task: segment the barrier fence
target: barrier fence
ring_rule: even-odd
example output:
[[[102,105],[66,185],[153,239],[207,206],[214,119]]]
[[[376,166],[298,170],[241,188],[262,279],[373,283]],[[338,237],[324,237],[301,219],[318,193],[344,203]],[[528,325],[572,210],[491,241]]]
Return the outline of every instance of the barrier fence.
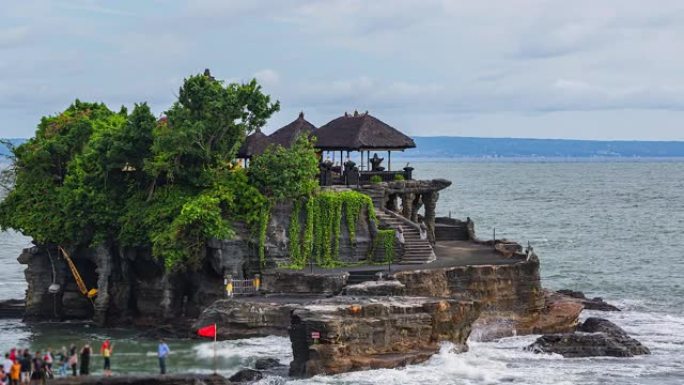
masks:
[[[261,283],[260,275],[256,274],[254,278],[250,279],[233,279],[231,275],[225,276],[224,281],[225,288],[227,297],[232,297],[236,295],[254,295],[258,293]]]

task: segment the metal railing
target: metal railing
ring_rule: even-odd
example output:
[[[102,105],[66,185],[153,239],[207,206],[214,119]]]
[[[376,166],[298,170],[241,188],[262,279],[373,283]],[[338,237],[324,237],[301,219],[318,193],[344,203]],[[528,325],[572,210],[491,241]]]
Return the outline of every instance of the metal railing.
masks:
[[[233,279],[231,275],[224,276],[224,283],[227,297],[232,297],[236,295],[256,295],[259,291],[261,284],[261,279],[258,273],[254,278],[250,279]]]

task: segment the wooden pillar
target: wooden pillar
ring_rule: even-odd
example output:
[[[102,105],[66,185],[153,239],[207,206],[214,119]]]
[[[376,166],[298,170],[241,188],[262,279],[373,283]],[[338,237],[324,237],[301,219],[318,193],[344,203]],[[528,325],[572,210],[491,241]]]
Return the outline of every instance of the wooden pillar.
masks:
[[[361,158],[360,163],[360,170],[363,171],[364,169],[363,156],[363,152],[361,149],[360,154]]]
[[[386,151],[388,152],[388,158],[387,171],[391,171],[391,152],[390,150]]]

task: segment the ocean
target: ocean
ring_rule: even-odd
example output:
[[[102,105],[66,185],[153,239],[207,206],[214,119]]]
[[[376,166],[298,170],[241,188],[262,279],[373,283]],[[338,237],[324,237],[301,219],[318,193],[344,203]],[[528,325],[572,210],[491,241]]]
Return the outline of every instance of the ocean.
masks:
[[[295,380],[272,376],[264,379],[263,384],[459,384],[551,384],[684,385],[684,160],[658,161],[471,161],[465,160],[411,161],[417,178],[444,178],[453,181],[453,186],[441,192],[438,207],[439,214],[474,219],[479,238],[489,239],[496,230],[496,236],[531,244],[541,260],[543,285],[548,288],[581,290],[589,296],[599,296],[622,308],[622,312],[584,312],[582,317],[599,316],[613,321],[651,349],[652,355],[630,358],[567,358],[526,352],[521,349],[534,341],[536,336],[509,337],[495,342],[469,341],[469,353],[451,354],[447,345],[428,362],[400,369],[377,370]],[[44,324],[30,327],[18,321],[0,320],[0,352],[15,346],[30,346],[32,350],[88,342],[96,346],[106,337],[112,337],[116,346],[112,364],[115,372],[156,372],[156,341],[143,339],[135,331],[123,329],[99,329],[83,324]],[[287,364],[291,357],[289,339],[280,337],[219,342],[221,373],[230,374],[260,357],[275,357]],[[15,232],[0,233],[0,260],[3,265],[0,282],[0,299],[18,298],[24,295],[23,267],[15,261],[22,248],[30,245],[30,240]],[[211,372],[211,342],[172,340],[169,344],[173,352],[169,364],[171,371]],[[96,358],[94,364],[98,372],[101,361]]]

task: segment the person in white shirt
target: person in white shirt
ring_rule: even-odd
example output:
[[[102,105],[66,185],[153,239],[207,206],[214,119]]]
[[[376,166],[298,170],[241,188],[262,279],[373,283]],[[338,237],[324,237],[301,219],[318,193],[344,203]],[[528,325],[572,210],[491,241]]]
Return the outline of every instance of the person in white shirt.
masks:
[[[10,360],[10,354],[8,353],[6,353],[2,362],[3,368],[6,374],[9,375],[10,373],[11,368],[13,364],[13,362],[14,361]]]

